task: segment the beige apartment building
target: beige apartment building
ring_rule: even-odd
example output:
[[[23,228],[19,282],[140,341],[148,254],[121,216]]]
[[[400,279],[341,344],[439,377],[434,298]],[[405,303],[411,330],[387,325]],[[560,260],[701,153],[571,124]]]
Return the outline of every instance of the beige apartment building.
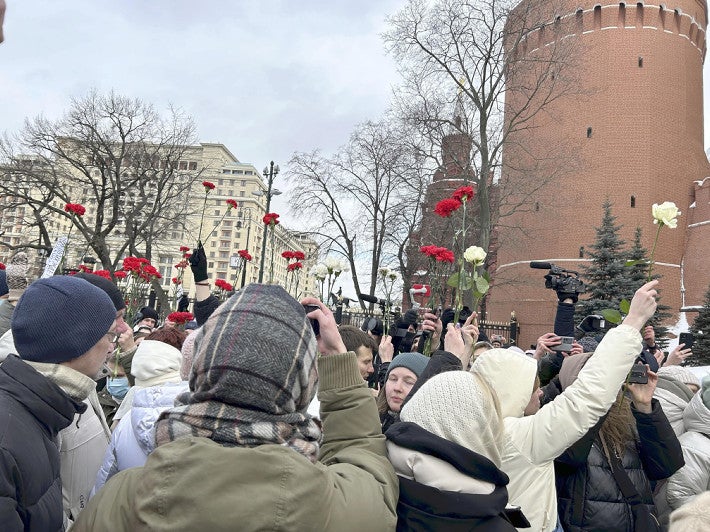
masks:
[[[168,229],[153,245],[151,262],[161,273],[163,287],[172,294],[171,279],[180,272],[175,267],[182,258],[181,246],[195,247],[197,241],[204,203],[204,218],[201,234],[208,260],[208,270],[211,280],[224,279],[236,287],[241,287],[242,277],[246,283],[258,281],[263,233],[266,229],[262,220],[265,213],[267,188],[260,173],[252,164],[239,161],[223,144],[201,143],[184,150],[178,170],[201,174],[184,200],[190,202],[189,214],[169,225]],[[302,251],[306,257],[303,269],[298,272],[299,293],[315,293],[314,279],[307,274],[318,259],[318,248],[315,242],[306,235],[279,224],[275,226],[273,249],[271,234],[267,235],[263,281],[293,287],[293,275],[287,272],[288,261],[280,256],[284,250]],[[25,216],[31,216],[29,207],[14,205],[8,209],[9,197],[0,200],[6,207],[0,209],[0,230],[4,232],[1,240],[15,244],[38,242],[37,230],[28,228],[22,223]],[[70,234],[71,221],[67,218],[56,214],[49,216],[45,223],[53,242],[62,235],[71,235],[65,259],[66,265],[75,266],[81,264],[84,257],[93,253],[75,232]],[[72,197],[86,207],[85,221],[91,222],[97,214],[87,190],[69,185]],[[122,245],[121,227],[132,222],[120,218],[119,225],[106,241],[115,250]],[[36,274],[40,273],[46,258],[43,253],[28,249]],[[246,248],[254,259],[246,264],[246,273],[242,276],[239,270],[240,260],[237,252]],[[193,293],[191,271],[186,268],[182,285],[188,294]],[[134,199],[129,192],[119,200],[127,212]],[[0,261],[6,262],[13,253],[0,245]],[[202,181],[209,181],[216,186],[206,196]],[[227,199],[235,199],[239,208],[228,210]],[[273,252],[273,277],[270,271]],[[103,268],[98,262],[94,269]],[[57,203],[54,207],[64,208]]]

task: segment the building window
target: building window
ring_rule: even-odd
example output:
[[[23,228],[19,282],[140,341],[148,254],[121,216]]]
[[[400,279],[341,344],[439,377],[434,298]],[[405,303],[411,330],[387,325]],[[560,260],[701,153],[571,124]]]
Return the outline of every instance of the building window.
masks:
[[[630,206],[631,208],[635,208],[636,204],[636,199],[634,195],[633,194],[630,198]]]
[[[187,170],[188,168],[188,166],[187,161],[180,161],[179,164],[179,169],[182,170]]]
[[[245,191],[241,190],[243,191],[240,191],[240,197],[245,197]]]
[[[214,216],[218,216],[220,215],[220,211],[219,209],[215,209],[214,212]]]
[[[215,253],[214,251],[210,251],[210,258],[215,258]]]
[[[229,174],[230,172],[230,170],[228,169],[223,169],[223,174]]]
[[[535,202],[535,212],[539,212],[540,209],[539,202]]]
[[[591,126],[587,128],[587,138],[591,138],[592,136],[593,130]]]
[[[585,249],[584,246],[581,246],[579,249],[579,258],[583,258],[584,257],[584,253]]]
[[[639,56],[638,59],[638,66],[639,68],[643,68],[643,57]]]
[[[197,162],[191,161],[188,166],[189,166],[189,170],[197,170]]]
[[[243,173],[246,175],[253,175],[253,171],[249,170],[247,170]]]
[[[210,262],[209,261],[208,266],[210,269],[214,268],[214,262]]]

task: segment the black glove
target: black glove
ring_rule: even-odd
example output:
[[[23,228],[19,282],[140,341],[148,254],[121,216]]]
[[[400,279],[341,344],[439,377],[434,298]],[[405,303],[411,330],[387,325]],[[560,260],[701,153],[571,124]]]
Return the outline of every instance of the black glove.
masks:
[[[572,303],[577,303],[578,299],[578,293],[573,291],[571,292],[567,292],[562,290],[558,290],[560,291],[557,291],[558,300],[561,304],[564,300],[568,298],[572,300]]]
[[[198,243],[198,247],[194,249],[192,254],[189,259],[190,266],[193,274],[194,282],[196,283],[204,281],[208,279],[207,268],[208,265],[205,250],[200,240]]]

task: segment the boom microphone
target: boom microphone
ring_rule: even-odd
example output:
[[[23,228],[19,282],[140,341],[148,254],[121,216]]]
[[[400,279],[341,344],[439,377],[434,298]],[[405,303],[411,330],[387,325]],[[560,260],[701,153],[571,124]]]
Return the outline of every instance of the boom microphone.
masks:
[[[530,263],[530,268],[539,269],[546,269],[548,270],[552,268],[552,264],[548,262],[544,262],[532,261]]]

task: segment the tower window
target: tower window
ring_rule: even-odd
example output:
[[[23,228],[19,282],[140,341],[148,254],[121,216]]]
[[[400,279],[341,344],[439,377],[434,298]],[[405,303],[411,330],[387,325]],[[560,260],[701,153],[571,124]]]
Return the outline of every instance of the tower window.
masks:
[[[539,212],[540,209],[539,202],[535,202],[535,211],[538,212]]]
[[[585,249],[584,246],[581,246],[579,249],[579,258],[583,258],[584,257],[584,253]]]
[[[587,128],[587,138],[591,138],[593,130],[591,126]]]
[[[638,66],[639,68],[643,68],[643,58],[644,57],[640,56],[638,58]]]
[[[631,208],[635,208],[636,204],[636,199],[634,195],[633,194],[630,198],[630,206]]]

